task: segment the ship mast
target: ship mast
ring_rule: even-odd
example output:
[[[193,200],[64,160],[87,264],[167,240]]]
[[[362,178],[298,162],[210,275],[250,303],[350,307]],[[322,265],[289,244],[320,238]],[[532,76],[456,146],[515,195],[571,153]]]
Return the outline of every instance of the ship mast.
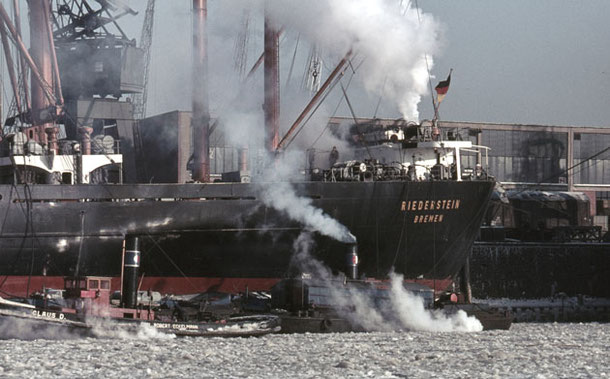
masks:
[[[208,94],[208,79],[207,75],[208,71],[207,52],[207,0],[193,0],[193,62],[192,121],[192,125],[194,145],[194,158],[193,179],[200,182],[210,182],[209,136],[209,124],[210,120]]]
[[[279,115],[280,103],[279,80],[279,30],[270,19],[267,14],[265,15],[264,36],[264,103],[265,125],[266,129],[265,138],[265,146],[269,152],[275,152],[278,146],[279,140]]]
[[[56,151],[57,128],[53,122],[53,111],[56,104],[52,104],[47,93],[53,92],[54,86],[53,56],[54,52],[51,45],[52,36],[49,35],[50,29],[50,10],[51,4],[49,0],[28,0],[30,12],[30,35],[31,55],[33,60],[39,71],[41,80],[35,80],[33,73],[31,80],[31,100],[32,108],[31,113],[32,123],[32,127],[27,130],[28,137],[42,144],[49,144],[50,150]],[[50,88],[43,88],[44,84],[48,84]]]

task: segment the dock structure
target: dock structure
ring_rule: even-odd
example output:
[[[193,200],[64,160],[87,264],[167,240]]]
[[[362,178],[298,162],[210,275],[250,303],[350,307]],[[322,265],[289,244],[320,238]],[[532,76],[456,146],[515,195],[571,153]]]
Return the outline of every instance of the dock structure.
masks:
[[[505,300],[491,301],[491,305],[500,312],[509,312],[512,316],[514,322],[610,322],[610,299],[590,298],[581,296],[575,297],[569,297],[564,294],[554,298],[530,300],[515,300],[509,301]]]
[[[472,292],[475,298],[499,298],[524,299],[555,298],[559,296],[567,296],[574,297],[580,295],[610,299],[610,251],[608,243],[590,243],[502,242],[476,242],[471,251],[470,268]]]

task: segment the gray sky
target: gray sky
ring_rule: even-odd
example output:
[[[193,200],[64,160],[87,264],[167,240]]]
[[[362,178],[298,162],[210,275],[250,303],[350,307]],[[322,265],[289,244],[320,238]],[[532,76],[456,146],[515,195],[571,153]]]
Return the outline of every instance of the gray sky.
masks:
[[[600,0],[577,1],[563,0],[522,0],[500,1],[478,0],[419,0],[418,4],[424,12],[431,13],[442,25],[444,32],[442,53],[434,57],[433,85],[445,78],[450,68],[454,69],[450,90],[441,107],[441,117],[445,120],[570,125],[610,126],[610,24],[610,1]],[[176,47],[168,43],[172,31],[187,38],[190,26],[189,13],[191,2],[187,0],[159,0],[155,32],[155,78],[152,82],[159,86],[165,69],[161,68],[177,58],[171,56]],[[373,116],[378,97],[359,95],[350,91],[355,100],[358,116]],[[432,113],[430,97],[424,97],[420,105],[421,118],[430,118]],[[390,103],[384,101],[379,116],[398,117],[398,112]],[[151,110],[164,108],[165,96],[157,91],[152,100]],[[216,29],[222,28],[223,22],[214,21],[214,6],[220,0],[210,0],[210,24]],[[143,8],[144,0],[129,2],[135,7]],[[189,106],[183,102],[174,107],[183,108]],[[169,49],[169,54],[162,53],[162,49]],[[339,111],[347,116],[347,109]]]
[[[447,45],[442,55],[436,58],[435,73],[440,77],[453,66],[454,70],[450,91],[442,105],[442,117],[452,120],[571,125],[610,126],[610,24],[607,19],[610,14],[610,1],[598,0],[577,1],[561,0],[514,0],[508,1],[464,0],[460,1],[420,0],[419,4],[426,11],[436,15],[446,26]]]
[[[610,1],[600,0],[575,1],[563,0],[520,0],[500,1],[478,0],[419,0],[418,5],[442,24],[443,33],[441,52],[433,57],[433,85],[445,78],[450,68],[454,69],[450,90],[440,109],[442,119],[456,121],[472,121],[505,123],[610,126],[610,54],[607,46],[610,39]],[[175,109],[190,110],[190,76],[191,0],[157,0],[149,98],[148,115]],[[233,95],[222,93],[223,87],[230,80],[227,68],[232,65],[234,34],[240,24],[240,11],[228,14],[232,1],[237,8],[241,1],[225,0],[209,0],[211,101],[213,110],[221,107]],[[358,117],[373,116],[379,96],[365,94],[361,87],[353,84],[349,92]],[[141,13],[135,17],[123,17],[121,24],[130,36],[139,39],[146,0],[127,0],[128,4]],[[400,117],[399,111],[385,98],[377,115],[381,117]],[[422,99],[419,107],[421,119],[432,117],[430,95]],[[262,36],[251,36],[250,65],[260,50]],[[291,56],[294,48],[295,35],[287,32],[284,55]],[[282,60],[284,79],[290,59]],[[347,107],[341,107],[339,115],[349,115]],[[9,88],[5,81],[5,95]],[[263,25],[254,25],[260,31]],[[326,65],[332,66],[330,57]],[[302,68],[296,76],[300,79]]]

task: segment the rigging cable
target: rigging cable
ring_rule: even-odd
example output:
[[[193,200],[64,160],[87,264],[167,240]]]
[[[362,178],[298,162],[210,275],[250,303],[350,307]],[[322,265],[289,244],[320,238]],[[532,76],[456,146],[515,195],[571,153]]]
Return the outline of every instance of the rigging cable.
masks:
[[[437,264],[436,257],[437,259],[436,242],[437,238],[436,237],[436,227],[437,223],[433,223],[433,233],[432,235],[433,247],[433,294],[434,300],[436,300],[436,285],[437,273],[436,268]],[[436,189],[435,185],[436,181],[432,181],[432,199],[437,199],[435,189]]]
[[[80,241],[77,259],[74,276],[77,277],[79,274],[80,264],[82,252],[82,250],[84,242],[84,235],[85,215],[85,211],[81,211],[80,213],[81,219],[81,230]]]
[[[384,96],[385,88],[387,81],[388,77],[386,74],[382,87],[381,94],[380,94],[378,102],[374,112],[373,119],[375,119],[377,118],[377,114],[381,104],[382,100]]]
[[[298,34],[292,59],[290,67],[286,81],[285,88],[283,89],[288,90],[291,79],[296,58],[300,39],[300,34]]]
[[[346,90],[350,85],[355,74],[359,68],[360,67],[361,67],[365,60],[365,57],[356,67],[356,68],[352,70],[352,73],[350,77],[346,86]],[[310,146],[311,149],[324,134],[329,127],[329,124],[327,124],[320,134]],[[340,106],[343,101],[343,97],[341,97],[334,111],[331,116],[331,118],[335,116]],[[325,97],[322,101],[324,101]]]
[[[190,280],[186,275],[180,268],[171,258],[168,254],[152,236],[150,233],[146,234],[159,250],[165,257],[174,267],[187,281],[191,287],[197,291],[199,290]]]
[[[346,102],[354,120],[357,129],[359,123],[347,94],[346,90],[342,83],[340,83]],[[373,157],[371,153],[367,143],[366,143],[363,138],[362,142],[369,157],[369,159],[373,160]],[[358,130],[357,130],[360,137],[363,137],[363,133]]]
[[[290,139],[283,147],[286,148],[293,142],[300,132],[313,116],[326,99],[330,94],[334,88],[341,80],[344,73],[347,68],[344,68],[341,74],[336,77],[333,81],[328,88],[326,92],[314,108],[296,131]]]
[[[26,197],[30,199],[27,202],[29,225],[30,225],[30,231],[32,235],[31,248],[31,252],[30,267],[26,289],[26,297],[29,297],[29,291],[31,282],[31,278],[33,274],[34,263],[35,259],[35,255],[34,244],[36,240],[33,228],[33,204],[31,200],[32,198],[30,185],[27,185],[23,188],[25,189]]]
[[[402,220],[401,229],[395,254],[394,258],[392,262],[392,267],[394,267],[400,252],[400,250],[402,243],[404,232],[406,228],[406,220],[408,212],[404,211]],[[403,184],[403,193],[406,186],[406,193],[405,197],[399,197],[401,198],[409,199],[409,191],[410,189],[408,185]],[[408,249],[405,249],[405,255],[404,253],[405,261],[405,265],[406,265]],[[405,239],[409,238],[405,235]],[[406,266],[404,271],[406,272]]]

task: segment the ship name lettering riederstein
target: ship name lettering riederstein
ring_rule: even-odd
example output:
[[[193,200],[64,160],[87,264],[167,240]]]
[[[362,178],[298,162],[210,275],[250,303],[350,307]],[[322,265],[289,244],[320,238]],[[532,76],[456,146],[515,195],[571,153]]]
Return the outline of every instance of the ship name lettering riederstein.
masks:
[[[445,199],[441,200],[416,200],[402,201],[401,206],[401,211],[413,212],[430,211],[451,210],[455,210],[459,209],[461,203],[460,199]],[[419,213],[414,215],[412,221],[414,223],[438,223],[443,222],[445,214],[444,212],[442,213],[429,213],[423,214]]]

